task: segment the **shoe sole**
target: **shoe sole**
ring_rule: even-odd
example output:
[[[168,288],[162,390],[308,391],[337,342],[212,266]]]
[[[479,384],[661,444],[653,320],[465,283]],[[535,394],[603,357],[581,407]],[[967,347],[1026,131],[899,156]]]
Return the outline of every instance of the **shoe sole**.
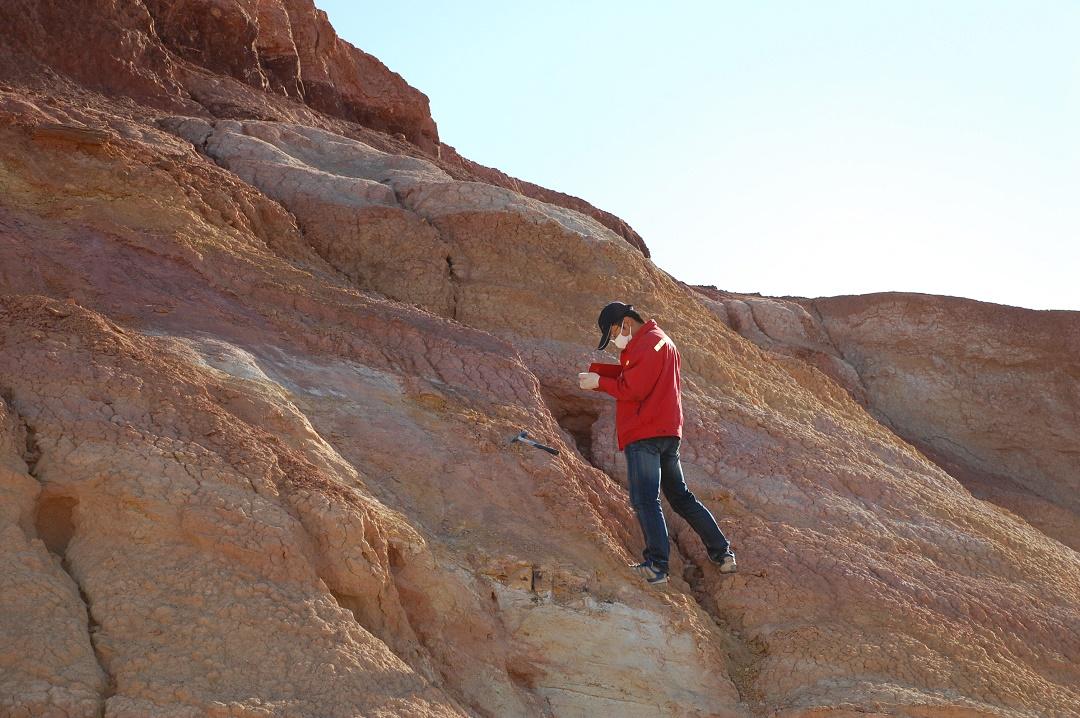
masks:
[[[717,566],[720,573],[729,574],[736,573],[738,569],[737,564],[733,564],[729,567],[725,567],[722,563],[714,561],[711,558],[709,559],[712,564]]]
[[[638,566],[633,566],[629,566],[633,571],[644,579],[648,584],[652,585],[664,583],[668,583],[669,575],[665,574],[659,578],[654,578],[655,573],[647,572]]]

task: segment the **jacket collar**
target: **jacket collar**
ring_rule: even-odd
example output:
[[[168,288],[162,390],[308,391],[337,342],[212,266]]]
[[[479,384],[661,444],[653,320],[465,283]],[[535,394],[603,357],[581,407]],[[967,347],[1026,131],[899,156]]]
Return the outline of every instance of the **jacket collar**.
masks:
[[[650,319],[636,330],[631,337],[625,348],[620,353],[628,351],[638,343],[639,337],[657,328],[656,320]]]

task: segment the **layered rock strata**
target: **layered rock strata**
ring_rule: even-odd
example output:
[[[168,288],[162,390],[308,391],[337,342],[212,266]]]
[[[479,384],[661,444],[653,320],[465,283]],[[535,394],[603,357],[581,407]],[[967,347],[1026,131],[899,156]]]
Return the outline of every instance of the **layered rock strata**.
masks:
[[[1080,551],[1080,475],[1075,458],[1080,454],[1080,395],[1079,390],[1080,316],[1075,312],[1030,310],[950,297],[898,293],[813,299],[776,298],[728,293],[708,287],[695,288],[724,323],[765,349],[807,361],[841,384],[880,421],[949,472],[977,496],[1009,509],[1065,545]]]
[[[182,5],[120,9],[103,3],[86,9],[85,28],[115,57],[157,57],[160,65],[105,65],[97,82],[63,63],[59,37],[24,38],[5,62],[0,104],[0,536],[0,713],[84,716],[527,716],[812,716],[874,713],[928,716],[1071,716],[1080,712],[1080,555],[1015,514],[982,499],[900,435],[902,411],[876,412],[889,360],[910,376],[928,369],[870,335],[857,332],[865,306],[776,300],[746,309],[680,284],[597,217],[464,175],[410,142],[303,105],[235,70],[248,59],[211,70],[161,42],[152,12],[177,12],[171,43],[202,36],[195,49],[232,47],[183,21]],[[686,424],[682,456],[688,482],[735,542],[742,573],[720,576],[684,521],[667,511],[674,540],[673,581],[648,588],[626,569],[643,547],[626,495],[611,401],[576,388],[575,373],[595,359],[595,311],[613,297],[629,297],[668,331],[682,352]],[[18,28],[57,22],[62,8],[18,2]],[[522,429],[561,450],[557,458],[508,441]],[[258,4],[221,6],[263,25]],[[285,44],[254,34],[255,55]],[[1058,428],[1068,413],[1030,411]]]

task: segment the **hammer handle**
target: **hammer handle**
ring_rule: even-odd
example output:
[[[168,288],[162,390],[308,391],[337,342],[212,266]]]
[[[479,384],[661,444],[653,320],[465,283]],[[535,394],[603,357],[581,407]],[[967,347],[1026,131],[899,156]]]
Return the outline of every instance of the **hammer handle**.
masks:
[[[537,442],[530,439],[521,439],[521,441],[539,449],[543,450],[554,455],[558,455],[560,453],[558,449],[553,448]]]

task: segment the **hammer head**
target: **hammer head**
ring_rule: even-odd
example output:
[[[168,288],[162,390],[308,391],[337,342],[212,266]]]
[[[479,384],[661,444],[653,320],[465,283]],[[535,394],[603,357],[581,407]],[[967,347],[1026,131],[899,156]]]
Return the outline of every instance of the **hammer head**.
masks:
[[[512,439],[510,443],[514,443],[519,441],[527,437],[527,431],[523,430],[516,436]]]

